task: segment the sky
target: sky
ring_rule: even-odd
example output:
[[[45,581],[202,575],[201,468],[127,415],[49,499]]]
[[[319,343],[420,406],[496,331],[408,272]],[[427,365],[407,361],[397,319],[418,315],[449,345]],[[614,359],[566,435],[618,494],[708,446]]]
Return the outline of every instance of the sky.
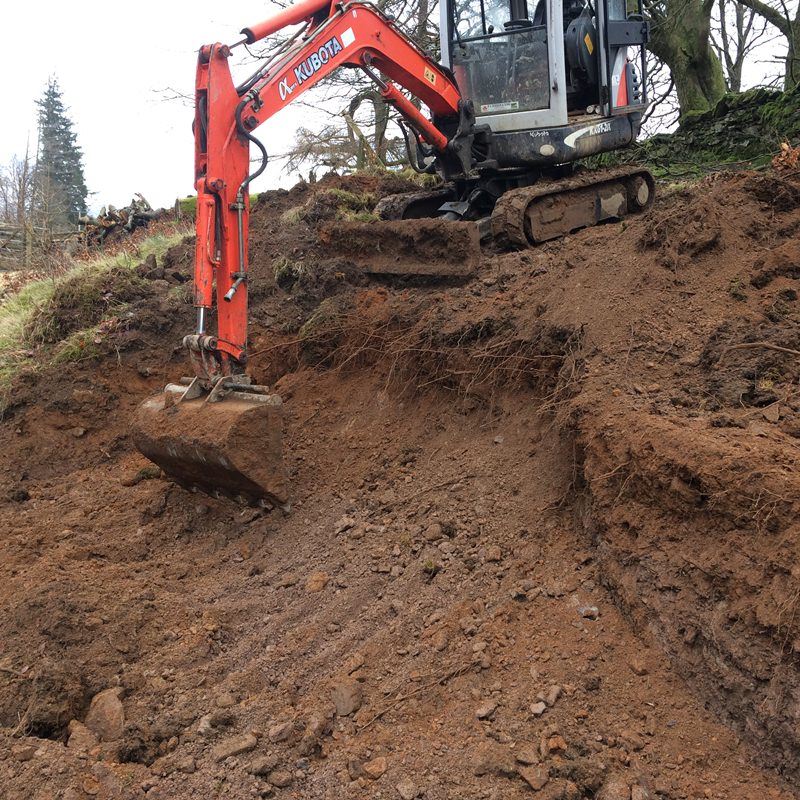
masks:
[[[188,102],[169,98],[177,91],[192,96],[196,58],[200,45],[216,41],[232,43],[240,39],[239,30],[267,18],[277,6],[265,0],[139,0],[136,4],[80,5],[53,0],[5,1],[0,12],[3,27],[6,68],[0,81],[0,107],[4,111],[0,134],[0,164],[25,153],[26,143],[36,150],[35,98],[39,97],[50,75],[57,75],[84,154],[90,209],[95,212],[105,204],[124,205],[139,191],[155,206],[170,206],[177,197],[193,193],[192,109]],[[262,126],[257,133],[273,155],[286,151],[300,125],[314,127],[314,111],[290,105]],[[281,163],[275,159],[252,189],[293,185],[299,176],[281,172]],[[757,83],[765,68],[755,62],[748,70],[748,84]],[[780,45],[773,41],[759,55],[773,56]],[[234,75],[242,78],[254,70],[252,64]]]
[[[2,21],[6,68],[0,82],[0,107],[4,111],[0,134],[0,164],[24,153],[27,141],[36,150],[35,99],[39,97],[50,75],[57,76],[84,155],[86,180],[91,193],[89,207],[95,212],[105,204],[127,205],[134,192],[141,192],[153,206],[170,206],[177,197],[193,193],[193,165],[192,106],[185,101],[166,99],[168,87],[192,95],[197,51],[202,44],[213,42],[233,43],[241,38],[238,31],[269,16],[276,6],[264,0],[138,0],[137,4],[83,5],[48,0],[2,3]],[[267,122],[258,132],[270,152],[281,153],[292,143],[297,126],[308,123],[309,110],[290,106]],[[276,161],[252,189],[293,185],[298,176],[282,174]],[[234,75],[247,76],[255,69],[250,65]]]

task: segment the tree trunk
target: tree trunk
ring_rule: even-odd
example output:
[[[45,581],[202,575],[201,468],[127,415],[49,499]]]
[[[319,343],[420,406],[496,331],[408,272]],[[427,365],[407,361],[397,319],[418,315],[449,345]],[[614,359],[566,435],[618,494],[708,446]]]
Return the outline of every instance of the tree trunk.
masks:
[[[710,45],[710,23],[713,1],[687,0],[679,3],[672,0],[667,0],[662,11],[653,20],[649,49],[669,66],[675,85],[682,117],[691,113],[708,111],[723,95],[727,89],[722,65]]]

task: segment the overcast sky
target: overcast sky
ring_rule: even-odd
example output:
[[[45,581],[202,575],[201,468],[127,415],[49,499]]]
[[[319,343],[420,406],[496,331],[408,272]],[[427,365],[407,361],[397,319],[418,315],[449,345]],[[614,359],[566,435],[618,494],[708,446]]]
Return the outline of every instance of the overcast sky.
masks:
[[[176,197],[193,192],[192,106],[176,101],[165,100],[160,90],[171,87],[192,95],[197,51],[201,44],[217,41],[231,43],[241,38],[238,31],[269,16],[274,5],[264,0],[139,0],[135,3],[81,4],[50,0],[1,3],[6,67],[0,82],[0,106],[4,122],[0,127],[0,162],[6,162],[12,154],[22,155],[29,140],[34,151],[36,143],[35,101],[51,75],[57,75],[83,151],[91,207],[96,210],[104,204],[125,205],[138,190],[154,205],[171,205]],[[289,107],[259,129],[269,152],[281,152],[294,140],[294,132],[309,110]],[[297,175],[281,175],[276,162],[256,185],[292,185]],[[246,75],[253,71],[252,65],[239,72]]]
[[[142,192],[153,205],[171,205],[176,197],[192,193],[193,141],[191,132],[192,108],[184,102],[164,99],[167,87],[192,95],[197,52],[201,44],[217,41],[232,43],[238,39],[240,30],[269,16],[275,6],[266,0],[139,0],[135,3],[83,4],[52,0],[3,1],[2,16],[6,67],[0,83],[0,108],[4,109],[0,132],[0,163],[24,153],[27,141],[36,150],[35,98],[39,97],[50,75],[57,75],[84,153],[87,184],[92,194],[89,206],[95,211],[105,204],[126,205],[134,192]],[[314,126],[313,111],[292,105],[265,123],[258,133],[272,154],[283,152],[291,144],[298,125]],[[298,176],[283,174],[275,161],[253,188],[293,184]],[[758,83],[766,70],[763,62],[749,65],[746,78],[748,84]],[[761,58],[774,57],[783,44],[773,40],[758,53]]]

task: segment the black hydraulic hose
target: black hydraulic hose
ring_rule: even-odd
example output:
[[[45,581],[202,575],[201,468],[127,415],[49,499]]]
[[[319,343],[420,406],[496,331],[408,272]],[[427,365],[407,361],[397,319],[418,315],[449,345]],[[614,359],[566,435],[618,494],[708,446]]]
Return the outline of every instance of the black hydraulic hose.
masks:
[[[403,122],[397,119],[397,123],[400,129],[404,139],[410,165],[414,171],[420,174],[427,174],[428,171],[419,167],[417,163],[417,159],[415,155],[412,155],[412,147],[410,137],[408,130]]]
[[[258,148],[262,156],[262,160],[258,169],[253,173],[247,176],[239,188],[238,194],[243,194],[251,182],[260,176],[266,169],[268,162],[268,154],[262,142],[250,133],[245,127],[242,121],[242,112],[251,98],[247,97],[237,105],[235,116],[237,131]]]
[[[242,121],[242,113],[245,107],[253,98],[248,94],[236,107],[235,116],[237,131],[260,150],[262,158],[261,164],[255,172],[247,175],[238,189],[233,207],[237,212],[238,244],[239,269],[232,275],[235,279],[233,283],[223,299],[227,302],[231,301],[239,288],[247,279],[245,268],[246,260],[246,244],[244,238],[244,229],[245,193],[250,183],[263,173],[268,163],[268,154],[263,144],[246,129]]]

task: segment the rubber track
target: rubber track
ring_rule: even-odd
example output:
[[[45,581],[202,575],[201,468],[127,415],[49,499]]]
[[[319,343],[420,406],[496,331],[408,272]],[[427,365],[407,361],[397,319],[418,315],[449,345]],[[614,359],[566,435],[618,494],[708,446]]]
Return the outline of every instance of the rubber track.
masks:
[[[413,203],[431,198],[440,197],[444,203],[450,197],[451,193],[449,189],[437,189],[430,191],[423,191],[411,193],[402,193],[384,196],[375,206],[374,213],[382,219],[387,220],[400,220],[405,219],[404,212]]]
[[[624,178],[628,179],[640,175],[649,178],[652,185],[652,179],[647,170],[641,168],[624,167],[602,171],[587,172],[577,176],[547,183],[539,183],[535,185],[511,190],[502,195],[496,203],[491,218],[492,236],[501,247],[528,248],[531,244],[525,229],[526,211],[532,203],[549,195],[561,194]],[[649,206],[655,196],[652,190]],[[565,231],[563,235],[567,235],[571,231]]]

